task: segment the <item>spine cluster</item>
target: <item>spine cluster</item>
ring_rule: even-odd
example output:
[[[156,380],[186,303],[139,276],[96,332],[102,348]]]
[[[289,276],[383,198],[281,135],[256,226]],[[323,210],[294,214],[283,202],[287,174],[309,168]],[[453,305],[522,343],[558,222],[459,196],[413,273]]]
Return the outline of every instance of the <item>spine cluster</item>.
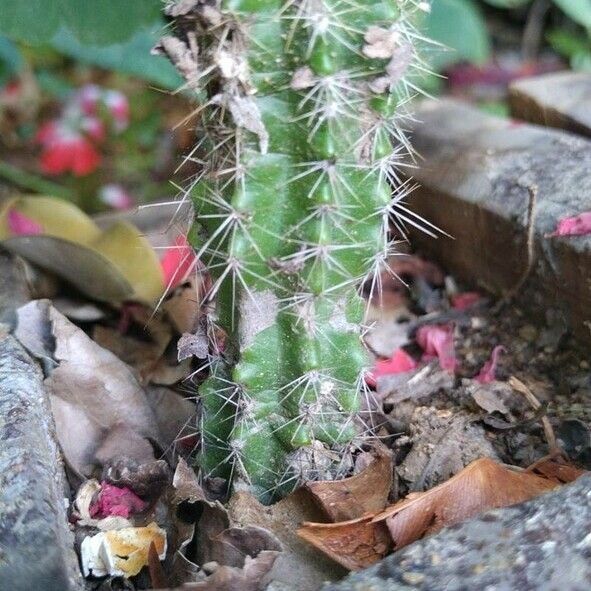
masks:
[[[411,151],[404,133],[406,105],[416,90],[412,80],[423,67],[415,49],[421,40],[413,25],[417,11],[428,10],[428,3],[409,0],[179,0],[168,5],[165,12],[173,19],[172,33],[162,39],[159,48],[171,58],[198,99],[196,145],[187,158],[198,163],[200,172],[187,191],[194,203],[195,223],[190,240],[212,279],[207,299],[216,302],[216,321],[228,332],[230,344],[221,358],[212,361],[210,378],[200,387],[202,441],[198,460],[205,474],[238,478],[248,483],[263,501],[269,501],[293,488],[301,478],[335,478],[348,469],[347,454],[365,428],[358,412],[366,391],[363,374],[367,361],[360,333],[364,311],[359,286],[377,293],[381,268],[392,253],[389,229],[393,221],[402,233],[405,225],[419,223],[403,204],[410,186],[399,179],[400,166]]]

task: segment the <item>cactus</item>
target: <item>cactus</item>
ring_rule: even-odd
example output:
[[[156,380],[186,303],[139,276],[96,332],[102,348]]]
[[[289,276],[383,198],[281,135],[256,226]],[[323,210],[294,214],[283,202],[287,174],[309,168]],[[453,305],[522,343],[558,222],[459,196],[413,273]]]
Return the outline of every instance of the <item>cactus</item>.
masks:
[[[358,290],[363,284],[378,292],[380,271],[393,249],[388,237],[391,220],[403,232],[405,223],[418,224],[403,202],[410,186],[400,181],[398,169],[410,149],[401,124],[408,115],[404,106],[415,91],[412,74],[424,69],[415,49],[420,36],[412,25],[415,13],[428,9],[428,3],[409,0],[180,0],[170,3],[164,11],[173,19],[173,34],[162,38],[158,49],[169,56],[186,79],[186,89],[195,93],[200,103],[195,112],[197,143],[188,158],[199,164],[200,172],[187,190],[194,203],[195,221],[190,237],[197,254],[212,277],[207,299],[216,302],[216,320],[230,337],[222,358],[212,359],[210,376],[199,388],[202,442],[197,457],[204,474],[244,480],[266,502],[288,492],[303,478],[338,477],[350,467],[347,458],[366,430],[359,411],[367,389],[362,375],[368,362],[360,334],[365,307]]]

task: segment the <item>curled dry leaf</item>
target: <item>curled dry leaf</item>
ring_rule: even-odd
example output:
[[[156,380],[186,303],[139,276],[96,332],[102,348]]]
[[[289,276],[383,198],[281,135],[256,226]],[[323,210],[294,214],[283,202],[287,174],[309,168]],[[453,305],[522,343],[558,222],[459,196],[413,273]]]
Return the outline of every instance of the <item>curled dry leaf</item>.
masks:
[[[378,447],[373,450],[373,461],[360,473],[347,479],[332,481],[319,481],[307,483],[307,487],[325,512],[331,521],[344,521],[358,518],[367,514],[382,510],[386,505],[392,482],[392,455],[385,447]]]
[[[127,487],[146,500],[153,501],[161,495],[170,481],[171,473],[167,463],[163,460],[153,460],[148,462],[140,463],[128,457],[116,457],[108,460],[103,466],[102,477],[104,481],[119,487]]]
[[[391,547],[392,543],[387,528],[383,522],[374,522],[370,516],[344,522],[327,524],[304,522],[297,532],[300,537],[308,542],[348,570],[358,570],[368,567],[384,557]]]
[[[28,330],[22,332],[20,337],[27,348],[42,349],[48,344],[43,335],[52,334],[55,345],[54,351],[42,351],[37,353],[43,355],[52,354],[52,358],[58,365],[51,372],[45,383],[49,390],[52,409],[56,424],[57,437],[67,462],[76,473],[90,476],[96,462],[96,453],[109,434],[122,429],[133,432],[137,440],[150,439],[159,442],[160,436],[154,415],[149,405],[144,392],[130,369],[113,354],[97,345],[81,330],[69,321],[46,301],[33,301],[18,310],[19,323],[28,326]],[[125,456],[130,451],[128,438],[118,437],[119,445],[109,447],[109,455]],[[148,453],[148,444],[142,448]],[[27,322],[34,317],[36,322]],[[103,455],[103,463],[107,458]]]
[[[421,493],[412,493],[405,498],[374,517],[373,523],[386,522],[396,549],[400,549],[426,535],[434,533],[445,527],[458,523],[487,510],[516,504],[527,500],[556,487],[556,483],[528,472],[519,472],[503,466],[487,457],[473,462],[451,479],[428,491]]]
[[[528,467],[527,471],[545,478],[558,484],[564,484],[572,482],[587,472],[568,463],[559,456],[551,455],[545,457]]]

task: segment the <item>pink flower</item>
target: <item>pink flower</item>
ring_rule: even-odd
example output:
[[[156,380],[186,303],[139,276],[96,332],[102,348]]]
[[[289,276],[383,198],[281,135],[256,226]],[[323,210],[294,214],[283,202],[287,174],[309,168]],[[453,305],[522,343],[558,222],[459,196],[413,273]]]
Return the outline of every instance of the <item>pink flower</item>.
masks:
[[[17,236],[28,235],[35,235],[43,233],[43,227],[39,224],[25,215],[13,208],[8,211],[7,221],[9,230],[12,234]]]
[[[451,303],[453,308],[459,310],[465,310],[473,306],[478,303],[481,299],[481,295],[476,292],[465,292],[454,295],[451,299]]]
[[[170,247],[160,262],[165,284],[168,289],[172,289],[186,278],[190,272],[196,265],[196,259],[194,251],[187,241],[185,235],[178,235],[175,241],[175,245]]]
[[[455,351],[453,335],[454,326],[450,325],[426,325],[419,328],[416,333],[416,340],[419,345],[424,350],[423,360],[429,360],[438,357],[441,368],[455,371],[458,365],[458,361],[455,356]]]
[[[99,191],[99,199],[105,204],[117,210],[126,210],[134,206],[134,200],[124,188],[116,184],[106,184]]]
[[[121,488],[107,483],[103,481],[101,487],[97,501],[90,506],[89,510],[91,517],[95,517],[102,518],[110,516],[118,516],[127,518],[133,513],[141,512],[149,505],[139,497],[130,489],[126,487]]]
[[[506,352],[506,349],[502,346],[499,345],[494,348],[492,352],[489,360],[483,366],[478,374],[475,379],[479,382],[483,384],[489,383],[495,381],[496,377],[496,372],[498,361],[499,356],[501,352]]]
[[[73,102],[78,104],[81,111],[87,115],[95,115],[97,111],[97,106],[102,94],[101,88],[97,85],[93,84],[87,84],[80,89],[75,96]]]
[[[129,121],[129,104],[125,95],[119,91],[113,90],[109,90],[104,93],[103,100],[114,121],[116,131],[122,131],[127,128]]]
[[[414,358],[407,353],[403,348],[397,348],[389,359],[379,360],[376,362],[372,371],[366,375],[365,379],[367,384],[375,387],[377,378],[387,375],[403,373],[416,369],[418,365]]]
[[[571,236],[591,234],[591,211],[589,212],[585,212],[573,217],[561,219],[555,231],[547,235],[550,237],[561,236]]]
[[[92,144],[81,134],[69,128],[59,121],[55,120],[43,125],[36,136],[37,141],[44,147],[41,157],[41,169],[45,174],[55,175],[70,171],[77,176],[84,176],[94,171],[100,162],[100,155]]]
[[[84,132],[92,139],[96,142],[100,143],[104,141],[106,137],[106,132],[104,123],[96,117],[92,116],[85,116],[80,122],[80,130]]]

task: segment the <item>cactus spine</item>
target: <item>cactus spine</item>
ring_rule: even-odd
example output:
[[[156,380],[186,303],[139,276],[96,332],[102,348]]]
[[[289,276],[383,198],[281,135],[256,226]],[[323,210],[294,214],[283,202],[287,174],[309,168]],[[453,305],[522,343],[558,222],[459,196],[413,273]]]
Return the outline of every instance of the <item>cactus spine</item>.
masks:
[[[216,301],[218,321],[229,334],[231,343],[222,359],[212,360],[212,374],[200,388],[202,442],[198,458],[204,473],[238,478],[250,484],[262,500],[269,501],[291,489],[303,477],[336,477],[344,468],[343,456],[364,429],[358,413],[365,388],[362,374],[367,362],[360,335],[364,306],[358,293],[361,283],[377,276],[392,249],[388,238],[389,221],[416,223],[402,202],[408,187],[400,182],[396,172],[409,147],[400,123],[406,116],[404,105],[414,92],[411,71],[423,68],[414,48],[419,37],[411,23],[416,12],[428,9],[427,3],[409,0],[179,0],[168,5],[165,12],[174,19],[174,36],[163,37],[160,47],[173,60],[199,98],[197,144],[188,157],[200,163],[201,172],[189,188],[196,216],[191,242],[213,278],[208,297]],[[374,278],[371,289],[380,289]]]

